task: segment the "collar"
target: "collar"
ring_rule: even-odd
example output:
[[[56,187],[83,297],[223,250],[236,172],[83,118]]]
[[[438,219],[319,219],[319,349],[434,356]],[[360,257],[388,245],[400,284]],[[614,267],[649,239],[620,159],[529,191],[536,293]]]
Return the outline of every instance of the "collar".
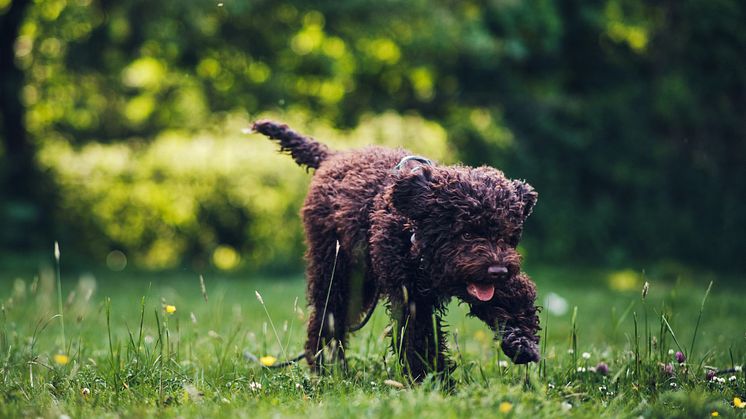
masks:
[[[399,162],[394,168],[397,171],[399,171],[406,167],[407,163],[411,161],[415,161],[420,163],[423,165],[432,166],[432,161],[424,157],[415,155],[409,155],[402,158]],[[411,169],[412,173],[420,168],[419,165]]]

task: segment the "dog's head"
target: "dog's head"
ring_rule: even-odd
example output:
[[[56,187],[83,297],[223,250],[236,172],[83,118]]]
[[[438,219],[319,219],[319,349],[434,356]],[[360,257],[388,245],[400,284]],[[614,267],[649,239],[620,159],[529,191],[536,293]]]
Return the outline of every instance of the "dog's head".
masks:
[[[473,306],[497,306],[507,314],[514,310],[516,292],[532,308],[535,295],[533,285],[521,271],[521,258],[516,248],[520,240],[524,224],[536,204],[538,195],[530,185],[520,180],[509,180],[501,171],[488,167],[472,168],[459,166],[441,167],[422,166],[400,174],[391,191],[391,203],[396,210],[409,219],[413,231],[412,252],[421,260],[420,267],[431,280],[432,291],[441,295],[454,296]],[[538,320],[532,317],[526,321],[524,336],[534,340],[533,332],[538,328]]]
[[[462,167],[434,167],[424,166],[403,175],[394,184],[391,198],[393,206],[410,220],[414,232],[413,249],[422,259],[423,265],[439,290],[460,298],[469,303],[477,304],[490,301],[500,289],[520,272],[520,256],[516,249],[522,234],[524,222],[531,213],[537,199],[537,194],[530,185],[522,181],[508,179],[498,170],[487,167],[474,168]]]

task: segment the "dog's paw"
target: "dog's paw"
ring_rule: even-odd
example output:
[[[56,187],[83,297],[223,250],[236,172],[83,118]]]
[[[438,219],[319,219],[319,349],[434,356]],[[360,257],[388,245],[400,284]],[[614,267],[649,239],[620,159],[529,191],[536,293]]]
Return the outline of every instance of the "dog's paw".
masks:
[[[539,349],[537,343],[533,340],[517,334],[517,330],[513,329],[504,334],[501,346],[505,355],[511,359],[516,364],[524,364],[532,362],[538,362],[540,359]]]

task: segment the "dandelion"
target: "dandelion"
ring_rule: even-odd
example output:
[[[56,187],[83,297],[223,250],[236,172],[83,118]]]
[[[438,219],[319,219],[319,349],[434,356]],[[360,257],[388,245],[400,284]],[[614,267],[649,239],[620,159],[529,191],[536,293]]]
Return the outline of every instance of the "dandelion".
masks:
[[[685,362],[686,361],[686,357],[681,351],[677,351],[675,354],[675,358],[678,363],[681,364]]]
[[[506,414],[512,411],[513,407],[513,405],[509,402],[505,402],[505,401],[500,403],[498,409],[500,413]]]
[[[252,382],[250,383],[249,384],[249,389],[253,391],[257,391],[262,389],[262,387],[261,383],[256,382]]]
[[[166,305],[164,309],[167,314],[173,314],[175,311],[176,313],[176,307],[173,305]]]
[[[742,409],[746,408],[746,402],[742,401],[739,397],[735,397],[733,400],[734,407],[737,408]]]
[[[275,364],[277,360],[276,358],[270,355],[266,356],[263,356],[259,358],[259,362],[263,365],[269,367]]]
[[[597,373],[606,376],[604,375],[608,375],[609,371],[609,368],[607,364],[603,362],[600,362],[595,368],[595,369]]]
[[[587,360],[591,358],[591,354],[587,352],[583,352],[582,354],[582,358]]]
[[[717,411],[712,411],[711,416],[713,417],[717,417],[719,416],[719,412]]]
[[[54,362],[59,365],[63,366],[69,363],[69,358],[67,355],[63,354],[55,354],[53,357]]]

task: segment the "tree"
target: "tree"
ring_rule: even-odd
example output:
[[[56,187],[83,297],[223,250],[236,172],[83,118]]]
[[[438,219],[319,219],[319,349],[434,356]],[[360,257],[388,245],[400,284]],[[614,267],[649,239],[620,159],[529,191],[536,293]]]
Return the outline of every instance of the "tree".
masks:
[[[12,0],[4,11],[0,11],[0,133],[3,147],[2,162],[3,166],[0,170],[0,194],[3,200],[0,206],[0,242],[7,241],[12,247],[37,244],[39,237],[47,229],[38,221],[46,219],[43,215],[43,178],[36,168],[34,161],[34,146],[25,126],[24,106],[21,101],[21,92],[24,85],[24,72],[16,64],[15,50],[20,28],[30,4],[30,0]]]

